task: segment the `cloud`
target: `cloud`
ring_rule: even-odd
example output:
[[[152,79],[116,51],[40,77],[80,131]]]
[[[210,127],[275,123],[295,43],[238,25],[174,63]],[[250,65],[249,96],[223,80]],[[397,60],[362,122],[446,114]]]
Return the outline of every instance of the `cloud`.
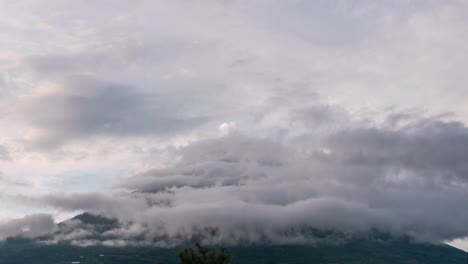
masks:
[[[143,199],[134,199],[130,197],[123,197],[107,195],[102,193],[62,194],[51,194],[43,196],[37,199],[37,201],[32,200],[26,201],[30,203],[36,203],[48,205],[62,210],[73,211],[85,211],[93,213],[106,212],[109,214],[125,214],[135,210],[142,210],[147,206],[147,202]]]
[[[422,120],[396,129],[360,128],[335,134],[328,141],[328,146],[336,159],[351,164],[359,163],[382,168],[388,166],[398,168],[404,168],[426,176],[439,176],[443,179],[450,180],[466,180],[468,165],[466,158],[468,152],[463,146],[468,143],[468,136],[467,129],[462,123],[453,121],[449,122],[437,120]]]
[[[464,224],[468,215],[454,206],[466,200],[467,186],[466,171],[467,167],[466,152],[462,146],[468,143],[468,129],[460,123],[437,120],[419,120],[402,128],[391,128],[379,126],[339,131],[329,136],[320,148],[300,150],[257,139],[230,136],[195,144],[183,150],[182,159],[173,168],[150,171],[130,180],[128,186],[142,191],[167,192],[172,199],[171,206],[162,208],[152,208],[154,218],[162,221],[170,231],[175,233],[212,227],[219,228],[222,240],[249,230],[241,239],[257,239],[265,236],[273,240],[288,228],[307,227],[357,232],[374,228],[398,234],[408,234],[418,239],[435,241],[467,236]],[[447,220],[446,215],[457,215]]]
[[[157,191],[165,188],[189,186],[194,187],[206,187],[218,185],[237,185],[252,178],[262,178],[267,176],[264,168],[269,168],[273,170],[281,166],[283,162],[286,162],[282,147],[266,140],[262,141],[253,140],[241,135],[236,134],[229,136],[229,140],[211,140],[195,143],[181,150],[182,158],[175,168],[150,170],[134,177],[127,182],[124,186],[143,191]]]
[[[150,169],[125,180],[119,187],[130,191],[104,195],[99,193],[66,195],[57,194],[36,199],[42,203],[63,210],[73,211],[84,210],[119,219],[119,226],[101,235],[109,241],[122,238],[130,243],[150,243],[155,240],[168,245],[175,245],[198,236],[208,243],[278,243],[282,244],[330,242],[344,236],[357,236],[378,230],[398,236],[410,236],[417,240],[436,242],[467,236],[466,223],[468,214],[457,205],[468,202],[467,154],[463,146],[468,144],[468,128],[460,123],[439,118],[416,116],[405,124],[395,126],[394,122],[366,123],[351,120],[345,125],[323,136],[320,144],[310,144],[307,136],[289,138],[280,143],[276,140],[260,138],[233,133],[217,138],[196,142],[179,149],[177,161],[165,168]],[[332,237],[320,238],[314,230],[331,231]]]
[[[0,160],[4,160],[8,161],[12,159],[11,158],[10,152],[6,146],[2,145],[0,145]]]
[[[55,230],[56,226],[53,219],[51,215],[41,214],[36,214],[32,215],[29,215],[22,218],[18,219],[11,220],[5,223],[0,224],[0,240],[7,237],[19,235],[27,237],[34,237],[47,234]]]
[[[0,20],[0,31],[9,37],[0,46],[0,62],[2,88],[0,102],[0,159],[3,165],[0,180],[9,202],[20,192],[17,200],[39,211],[45,206],[56,212],[90,211],[119,219],[119,227],[103,235],[109,245],[138,241],[164,241],[168,246],[201,235],[209,242],[236,242],[305,243],[317,241],[308,229],[335,230],[341,234],[366,232],[376,229],[429,241],[438,241],[466,236],[467,214],[456,205],[467,203],[468,145],[466,94],[466,5],[460,2],[422,1],[362,1],[358,3],[341,1],[261,1],[170,1],[122,1],[111,5],[87,2],[55,2],[46,6],[32,2],[4,3],[5,15]],[[95,233],[79,229],[56,238],[89,244],[88,236]],[[24,225],[19,225],[3,236],[21,233]],[[30,182],[42,189],[14,188]],[[73,193],[92,185],[96,193]],[[424,112],[394,110],[422,108]]]
[[[204,120],[200,117],[191,117],[167,103],[164,96],[159,97],[155,94],[148,95],[137,91],[131,87],[95,80],[86,76],[77,76],[66,81],[58,90],[39,95],[29,101],[22,116],[31,124],[41,129],[42,135],[38,140],[41,145],[52,146],[77,139],[105,136],[128,137],[152,134],[157,135],[166,135],[172,133],[176,133],[198,125]]]
[[[5,176],[1,171],[0,174],[0,184],[6,186],[17,186],[24,187],[31,186],[32,184],[26,181],[18,179],[13,179],[15,178]]]

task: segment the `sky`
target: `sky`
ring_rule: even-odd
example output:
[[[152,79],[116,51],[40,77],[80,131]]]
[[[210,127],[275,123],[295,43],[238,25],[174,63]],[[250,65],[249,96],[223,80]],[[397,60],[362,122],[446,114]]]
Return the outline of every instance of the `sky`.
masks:
[[[209,243],[267,242],[272,243],[314,243],[302,230],[310,228],[360,234],[377,229],[397,235],[407,235],[426,242],[448,241],[465,250],[468,246],[468,210],[463,210],[468,201],[468,37],[468,2],[460,0],[384,0],[380,1],[302,0],[203,0],[145,1],[141,0],[65,1],[4,0],[0,5],[0,239],[27,231],[34,236],[54,231],[55,224],[85,211],[119,219],[119,227],[109,232],[107,243],[112,246],[137,241],[164,241],[160,245],[172,245],[203,233]],[[83,244],[93,243],[83,231],[72,236],[55,238]]]

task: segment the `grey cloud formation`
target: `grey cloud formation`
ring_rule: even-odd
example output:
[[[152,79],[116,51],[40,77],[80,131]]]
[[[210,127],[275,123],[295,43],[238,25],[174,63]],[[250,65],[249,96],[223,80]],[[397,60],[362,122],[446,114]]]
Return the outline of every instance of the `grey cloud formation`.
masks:
[[[466,147],[468,143],[468,130],[461,122],[447,122],[436,120],[422,121],[408,125],[396,130],[368,128],[362,128],[342,132],[332,136],[329,140],[329,144],[332,155],[336,155],[335,159],[351,164],[360,163],[378,167],[386,166],[398,168],[405,168],[427,176],[434,175],[446,180],[452,180],[457,179],[466,180],[468,173],[468,151]]]
[[[83,194],[50,194],[39,198],[38,201],[30,200],[26,202],[33,203],[46,204],[62,210],[73,211],[85,210],[85,211],[93,213],[106,212],[109,214],[119,215],[120,213],[125,214],[132,210],[138,211],[142,210],[147,206],[147,202],[142,199],[127,197],[112,196],[100,193],[87,193]]]
[[[47,234],[55,230],[56,226],[53,219],[51,215],[41,214],[36,214],[32,215],[29,215],[22,218],[18,219],[11,220],[5,223],[0,223],[0,239],[2,239],[10,236],[19,235],[27,237],[35,237],[41,235]]]
[[[11,160],[11,157],[10,152],[6,146],[2,145],[0,145],[0,160]]]
[[[458,206],[468,202],[467,155],[465,148],[468,144],[468,128],[460,123],[436,118],[414,117],[404,125],[396,126],[391,122],[369,124],[350,120],[347,125],[321,136],[320,144],[308,142],[308,137],[303,135],[280,142],[269,139],[263,139],[232,133],[222,137],[194,143],[179,150],[180,159],[171,166],[161,169],[152,169],[128,179],[119,186],[133,192],[106,196],[100,194],[54,195],[39,199],[44,203],[62,210],[85,210],[119,219],[120,227],[102,234],[109,242],[118,238],[131,243],[151,243],[156,240],[166,246],[174,245],[195,237],[202,237],[206,243],[309,243],[330,242],[333,236],[324,240],[307,230],[323,230],[354,236],[377,230],[399,236],[410,236],[418,240],[436,242],[467,236],[468,232],[465,226],[468,214]]]
[[[181,215],[187,209],[187,216],[177,215],[183,219],[191,218],[183,224],[196,223],[206,228],[211,224],[219,227],[229,234],[237,232],[241,226],[252,224],[255,231],[255,218],[262,228],[271,224],[272,230],[259,230],[261,236],[270,231],[288,227],[307,226],[321,229],[356,230],[376,228],[400,234],[409,234],[420,239],[434,241],[466,236],[465,224],[468,215],[457,207],[467,201],[467,155],[466,150],[468,129],[459,123],[437,120],[427,122],[420,121],[402,128],[373,127],[341,131],[328,137],[320,148],[297,152],[285,152],[279,145],[275,148],[267,147],[260,141],[254,143],[249,139],[244,141],[250,148],[243,148],[236,137],[222,138],[206,145],[217,146],[217,155],[210,156],[212,149],[201,144],[187,149],[188,156],[195,152],[200,159],[195,162],[198,170],[188,175],[197,179],[197,184],[191,184],[191,180],[181,179],[188,184],[183,187],[177,181],[180,177],[164,170],[141,176],[145,183],[141,185],[142,191],[153,186],[159,191],[167,183],[166,190],[174,194],[173,208],[168,208],[159,216],[163,219],[173,210]],[[235,175],[223,172],[222,167],[228,167],[227,172],[238,171]],[[222,175],[228,176],[232,180],[227,185]],[[182,161],[176,168],[186,168]],[[224,159],[222,153],[234,158]],[[172,174],[174,182],[168,181]],[[447,215],[456,216],[446,220]],[[212,166],[213,161],[217,162],[218,166]],[[237,213],[242,214],[240,218],[235,217]],[[211,223],[209,217],[216,217]],[[168,225],[175,223],[168,219]],[[201,214],[196,213],[198,209],[202,210]]]
[[[287,155],[282,147],[267,140],[257,140],[251,139],[242,135],[238,135],[229,137],[229,140],[213,140],[196,143],[181,150],[182,154],[182,158],[176,167],[172,168],[147,171],[132,178],[123,186],[146,192],[153,192],[172,187],[181,187],[188,186],[202,188],[200,187],[239,185],[247,181],[257,178],[266,178],[268,172],[282,166],[288,159]]]
[[[27,105],[23,114],[28,121],[44,131],[43,137],[39,143],[45,145],[54,145],[68,141],[85,137],[106,136],[134,136],[151,134],[160,135],[166,135],[170,133],[174,133],[199,125],[202,120],[202,117],[191,117],[186,113],[182,113],[168,103],[162,94],[159,98],[156,94],[148,95],[137,91],[130,87],[123,85],[101,82],[85,76],[77,76],[66,82],[61,90],[39,96]]]

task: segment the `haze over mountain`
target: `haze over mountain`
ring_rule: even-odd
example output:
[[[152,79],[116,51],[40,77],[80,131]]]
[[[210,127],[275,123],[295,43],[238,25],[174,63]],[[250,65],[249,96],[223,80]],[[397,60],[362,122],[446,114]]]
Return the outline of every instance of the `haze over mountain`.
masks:
[[[55,250],[62,245],[96,248],[179,247],[195,240],[210,244],[237,247],[242,245],[325,249],[330,243],[365,247],[376,233],[396,240],[389,248],[422,250],[461,253],[438,245],[446,242],[461,248],[467,247],[468,199],[468,75],[464,72],[468,65],[468,5],[465,1],[405,0],[378,1],[304,0],[280,1],[273,0],[139,1],[46,1],[0,1],[0,153],[0,241],[34,241]],[[111,219],[107,226],[84,225],[69,219],[84,212]]]
[[[324,231],[309,229],[302,232],[306,235],[318,239],[322,239],[320,243],[308,245],[245,244],[229,247],[229,251],[236,262],[243,263],[376,263],[382,264],[391,263],[463,263],[466,259],[466,253],[450,246],[439,244],[416,243],[407,237],[396,237],[376,231],[353,235],[330,231]],[[85,236],[94,240],[106,240],[100,234],[113,229],[117,222],[103,217],[85,213],[59,224],[54,234],[31,239],[23,237],[9,238],[0,245],[0,263],[16,264],[33,262],[39,264],[68,263],[76,262],[87,263],[139,264],[160,262],[167,263],[178,263],[176,256],[182,246],[189,246],[197,240],[195,237],[178,247],[167,248],[163,247],[126,245],[122,246],[110,246],[101,245],[79,246],[64,242],[50,241],[57,237],[75,235],[78,227]]]

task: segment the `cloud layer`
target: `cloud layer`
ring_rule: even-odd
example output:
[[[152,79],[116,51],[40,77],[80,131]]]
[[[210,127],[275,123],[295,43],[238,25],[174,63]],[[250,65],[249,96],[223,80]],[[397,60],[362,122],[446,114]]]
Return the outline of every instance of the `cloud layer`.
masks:
[[[395,124],[395,114],[380,124],[348,120],[349,126],[341,126],[329,134],[306,133],[295,137],[274,140],[248,136],[235,132],[213,139],[202,140],[177,150],[178,160],[166,168],[148,169],[124,180],[118,187],[129,190],[112,194],[53,194],[41,197],[34,202],[68,211],[86,211],[119,219],[120,226],[103,234],[103,240],[110,244],[121,238],[128,243],[158,243],[167,247],[200,236],[208,243],[317,243],[320,239],[304,230],[325,230],[356,236],[377,230],[399,236],[410,236],[418,240],[436,242],[467,236],[465,225],[468,215],[458,206],[468,201],[466,146],[468,142],[468,128],[458,122],[444,120],[439,117],[424,117],[399,114],[408,118]],[[334,126],[332,119],[328,119],[323,126]],[[311,137],[321,140],[311,141]]]

